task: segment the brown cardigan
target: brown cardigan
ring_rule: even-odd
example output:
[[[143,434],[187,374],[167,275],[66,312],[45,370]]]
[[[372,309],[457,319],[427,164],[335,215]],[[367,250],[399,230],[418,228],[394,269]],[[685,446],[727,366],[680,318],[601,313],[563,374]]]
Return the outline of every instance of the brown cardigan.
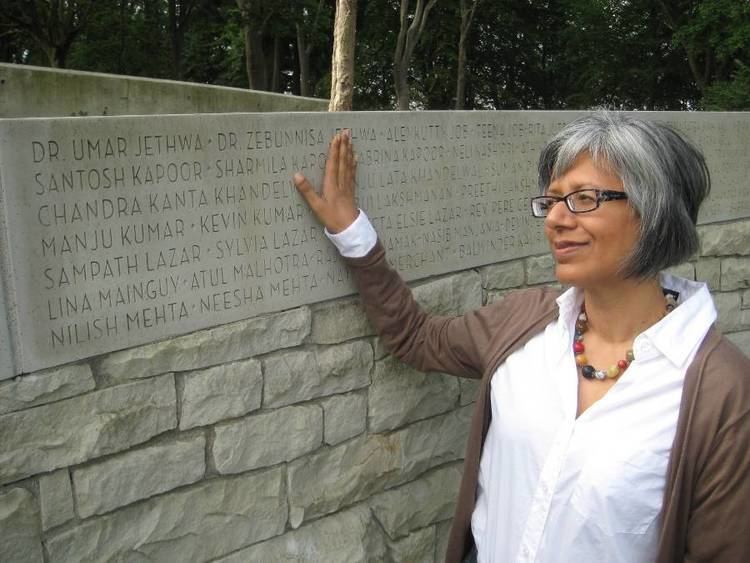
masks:
[[[662,510],[662,526],[656,560],[660,563],[690,561],[750,562],[750,361],[712,326],[686,374],[675,439],[671,452]],[[490,422],[490,378],[501,363],[557,317],[556,290],[532,289],[515,292],[499,302],[458,317],[428,316],[414,301],[410,291],[400,277],[387,263],[382,246],[379,242],[365,258],[346,259],[354,274],[366,311],[388,349],[397,357],[423,371],[440,371],[459,376],[482,378],[471,425],[464,463],[464,470],[446,555],[447,563],[460,562],[473,546],[470,524],[474,506],[481,450]]]

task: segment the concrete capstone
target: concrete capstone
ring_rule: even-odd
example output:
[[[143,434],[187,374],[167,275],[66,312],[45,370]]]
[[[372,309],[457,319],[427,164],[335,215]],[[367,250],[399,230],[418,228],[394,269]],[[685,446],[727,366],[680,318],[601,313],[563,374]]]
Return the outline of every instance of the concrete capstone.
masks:
[[[250,416],[240,420],[217,425],[214,430],[215,434],[212,450],[213,461],[218,472],[222,474],[238,473],[295,459],[318,448],[323,442],[323,415],[320,405],[288,406],[269,412]]]
[[[185,373],[181,378],[181,383],[178,387],[180,410],[179,429],[183,430],[199,426],[206,426],[226,419],[243,416],[259,408],[261,404],[263,381],[260,361],[253,359],[221,365],[203,370]]]
[[[118,452],[143,442],[165,431],[176,427],[176,402],[173,375],[165,375],[160,377],[113,387],[26,410],[0,416],[0,483],[7,483],[29,476],[80,463],[107,454]]]
[[[21,410],[82,394],[95,388],[95,384],[90,367],[86,364],[77,364],[48,369],[43,371],[17,377],[13,380],[0,384],[0,414]]]
[[[230,478],[208,480],[183,491],[173,492],[141,502],[103,516],[92,518],[70,529],[50,536],[46,543],[50,561],[60,563],[112,561],[205,561],[219,557],[246,546],[280,534],[284,529],[287,519],[287,512],[282,469],[276,468],[264,472]]]
[[[182,437],[173,442],[146,447],[114,456],[102,462],[76,469],[72,473],[79,515],[83,518],[108,512],[114,509],[200,480],[205,475],[205,438],[202,434],[189,437]]]

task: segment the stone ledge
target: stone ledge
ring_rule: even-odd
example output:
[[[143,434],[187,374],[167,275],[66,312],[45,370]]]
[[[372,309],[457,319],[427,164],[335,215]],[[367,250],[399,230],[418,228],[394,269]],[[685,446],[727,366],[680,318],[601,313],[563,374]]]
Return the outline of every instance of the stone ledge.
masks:
[[[317,344],[334,344],[366,336],[371,336],[375,334],[374,329],[368,320],[358,297],[354,298],[345,298],[312,306],[312,324],[308,341]]]
[[[29,476],[80,463],[104,455],[128,449],[176,426],[176,402],[173,375],[165,375],[160,377],[97,391],[54,403],[0,416],[0,483],[7,483]]]

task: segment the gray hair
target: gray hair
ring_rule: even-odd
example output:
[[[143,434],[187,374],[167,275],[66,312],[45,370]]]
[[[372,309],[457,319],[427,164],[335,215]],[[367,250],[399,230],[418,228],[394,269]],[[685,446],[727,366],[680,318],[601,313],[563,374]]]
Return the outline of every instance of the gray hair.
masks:
[[[540,192],[544,194],[551,182],[570,170],[579,154],[588,153],[597,166],[620,177],[631,206],[640,218],[640,237],[632,253],[622,266],[625,277],[645,278],[655,276],[662,270],[686,261],[697,251],[699,243],[696,225],[700,205],[710,191],[710,175],[701,151],[684,136],[669,125],[615,112],[599,111],[571,122],[551,139],[542,150],[538,166]]]

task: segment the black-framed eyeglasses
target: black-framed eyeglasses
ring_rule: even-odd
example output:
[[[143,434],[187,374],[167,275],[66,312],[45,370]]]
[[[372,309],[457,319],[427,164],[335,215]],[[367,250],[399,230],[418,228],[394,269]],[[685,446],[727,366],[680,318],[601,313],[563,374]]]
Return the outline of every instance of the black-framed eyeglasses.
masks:
[[[558,196],[550,195],[531,198],[532,215],[539,218],[545,218],[548,214],[554,205],[563,200],[568,208],[572,213],[584,213],[592,211],[598,208],[602,202],[606,201],[621,200],[625,200],[629,198],[625,192],[594,188],[587,188],[572,192],[564,196]]]

